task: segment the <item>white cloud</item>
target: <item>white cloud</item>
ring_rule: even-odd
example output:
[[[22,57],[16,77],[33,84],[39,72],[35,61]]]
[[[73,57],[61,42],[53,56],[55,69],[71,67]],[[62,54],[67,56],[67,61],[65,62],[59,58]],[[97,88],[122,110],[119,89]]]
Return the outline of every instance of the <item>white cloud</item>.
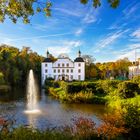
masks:
[[[115,54],[117,55],[117,59],[120,59],[126,57],[130,59],[128,60],[134,61],[135,59],[135,55],[136,53],[136,58],[139,58],[140,56],[140,43],[137,43],[133,44],[129,44],[128,47],[127,45],[125,49],[117,51],[116,52]]]
[[[80,28],[75,31],[75,35],[79,36],[80,35],[83,33],[83,29],[81,28]]]
[[[67,53],[67,54],[71,53],[73,49],[82,45],[82,42],[80,41],[76,41],[64,40],[66,41],[61,41],[56,43],[56,44],[51,45],[47,45],[47,49],[51,52],[49,53],[53,53],[53,55],[57,56],[62,53]]]
[[[87,23],[87,24],[96,22],[97,21],[97,17],[99,12],[99,7],[98,9],[94,9],[92,6],[89,11],[89,8],[88,11],[82,21],[83,23]]]
[[[138,10],[139,10],[139,6],[140,4],[139,3],[134,5],[132,4],[131,6],[131,3],[128,7],[123,10],[123,15],[124,13],[125,18],[128,18],[132,15]]]
[[[131,34],[131,36],[136,38],[140,39],[140,28],[139,28]]]
[[[81,17],[81,13],[78,11],[77,10],[75,11],[71,9],[61,8],[54,8],[52,9],[63,13],[69,15],[77,17]]]
[[[140,18],[139,10],[140,4],[140,3],[136,3],[135,1],[131,3],[123,10],[121,15],[116,20],[108,29],[114,30],[115,29],[123,29],[123,28],[128,26],[129,24],[134,22],[136,19]]]
[[[99,52],[100,49],[105,48],[112,44],[113,43],[125,33],[129,30],[124,30],[126,31],[118,31],[114,33],[108,34],[107,37],[104,38],[99,41],[100,42],[96,44],[96,50]]]
[[[28,37],[22,38],[18,38],[14,39],[8,38],[6,39],[10,42],[13,42],[25,40],[25,41],[28,40],[39,39],[43,38],[54,37],[67,35],[74,34],[71,32],[66,32],[68,33],[63,33],[53,34],[41,36]]]
[[[121,59],[127,57],[129,60],[134,61],[135,61],[135,50],[132,50],[123,54],[118,55],[118,57],[116,58]],[[137,51],[136,54],[136,59],[140,58],[140,51]]]

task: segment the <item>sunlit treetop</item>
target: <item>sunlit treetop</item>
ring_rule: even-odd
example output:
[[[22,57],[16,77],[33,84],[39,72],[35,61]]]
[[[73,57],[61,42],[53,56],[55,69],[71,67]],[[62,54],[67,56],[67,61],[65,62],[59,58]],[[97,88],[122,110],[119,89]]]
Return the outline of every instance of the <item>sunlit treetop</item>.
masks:
[[[44,2],[40,0],[0,0],[0,22],[4,22],[6,18],[7,17],[13,21],[13,23],[16,23],[19,18],[21,18],[25,24],[30,23],[30,17],[38,13],[42,12],[47,16],[51,16],[51,12],[52,2],[48,0],[44,1]],[[112,8],[116,8],[119,4],[120,0],[107,0],[109,4]],[[92,0],[92,5],[95,9],[96,8],[100,6],[101,6],[101,0]],[[79,1],[83,4],[86,4],[90,1],[88,0],[81,0]]]

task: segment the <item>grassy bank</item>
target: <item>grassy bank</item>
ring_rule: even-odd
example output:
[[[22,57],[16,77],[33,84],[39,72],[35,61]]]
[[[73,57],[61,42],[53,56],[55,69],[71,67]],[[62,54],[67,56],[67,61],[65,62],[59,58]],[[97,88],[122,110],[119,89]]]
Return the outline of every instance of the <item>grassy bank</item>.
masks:
[[[55,88],[51,87],[50,89],[49,87],[49,93],[53,95],[55,97],[59,99],[64,102],[73,103],[83,103],[98,104],[105,104],[106,102],[106,97],[97,95],[92,95],[94,94],[90,91],[91,92],[82,91],[77,93],[71,94],[66,94],[64,90],[62,89],[64,88],[59,87],[61,88]]]
[[[125,101],[127,101],[124,99],[128,99],[130,100],[140,94],[140,88],[139,83],[138,83],[134,81],[128,81],[110,80],[100,80],[92,82],[87,82],[89,81],[83,82],[73,82],[67,83],[69,82],[59,81],[60,82],[49,80],[51,81],[46,81],[45,87],[46,91],[47,92],[48,92],[54,96],[62,101],[74,103],[84,103],[103,104],[113,104],[110,102],[122,99]]]
[[[106,104],[109,108],[111,112],[111,114],[119,113],[122,117],[125,123],[125,127],[130,130],[128,135],[126,136],[130,138],[131,139],[136,140],[140,138],[140,77],[136,77],[132,80],[127,81],[105,80],[101,80],[93,82],[74,82],[70,83],[62,82],[50,82],[49,86],[46,86],[47,91],[54,96],[62,101],[73,103],[85,103],[102,104]]]

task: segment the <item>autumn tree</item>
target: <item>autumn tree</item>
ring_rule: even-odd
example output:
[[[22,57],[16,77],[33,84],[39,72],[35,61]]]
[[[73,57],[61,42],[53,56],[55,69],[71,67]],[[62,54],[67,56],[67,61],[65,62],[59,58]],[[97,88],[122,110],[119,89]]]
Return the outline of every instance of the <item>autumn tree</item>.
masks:
[[[11,19],[15,24],[20,17],[26,25],[28,23],[30,22],[30,17],[40,12],[46,13],[44,14],[47,16],[51,16],[51,12],[52,2],[49,1],[51,0],[43,0],[45,1],[37,0],[0,0],[0,21],[3,22],[5,21],[6,17],[6,16],[10,19]],[[107,0],[109,4],[112,8],[116,8],[119,5],[120,1],[121,0]],[[101,0],[92,0],[91,5],[96,8],[100,6],[101,6]],[[81,0],[79,1],[83,4],[85,4],[89,3],[89,0]]]
[[[41,79],[40,72],[41,74],[41,62],[43,58],[37,54],[38,53],[32,51],[29,47],[23,47],[21,51],[18,49],[14,47],[6,45],[1,45],[0,48],[0,73],[4,74],[3,75],[3,77],[6,83],[11,85],[13,86],[22,85],[26,84],[26,81],[27,75],[30,69],[33,69],[36,74],[38,77],[38,79]]]

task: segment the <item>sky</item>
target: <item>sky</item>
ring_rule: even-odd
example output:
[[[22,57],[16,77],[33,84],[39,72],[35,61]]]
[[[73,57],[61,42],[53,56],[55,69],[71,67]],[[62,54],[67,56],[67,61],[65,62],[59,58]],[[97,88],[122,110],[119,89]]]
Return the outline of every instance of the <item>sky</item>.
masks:
[[[135,61],[135,49],[136,51],[136,58],[140,57],[140,0],[121,0],[120,4],[117,9],[112,9],[106,1],[108,0],[103,0],[101,7],[94,9],[90,2],[86,5],[82,5],[79,0],[52,0],[52,17],[45,17],[44,13],[40,13],[31,17],[31,24],[25,24],[20,20],[15,24],[7,18],[4,23],[0,23],[0,44],[7,44],[12,45],[20,49],[24,46],[30,47],[34,51],[41,55],[46,56],[46,52],[48,49],[50,53],[56,57],[62,53],[67,53],[71,59],[77,58],[77,53],[80,49],[83,55],[92,55],[96,60],[96,62],[102,62],[115,61],[119,59],[123,59],[124,57],[128,57],[130,61]]]

